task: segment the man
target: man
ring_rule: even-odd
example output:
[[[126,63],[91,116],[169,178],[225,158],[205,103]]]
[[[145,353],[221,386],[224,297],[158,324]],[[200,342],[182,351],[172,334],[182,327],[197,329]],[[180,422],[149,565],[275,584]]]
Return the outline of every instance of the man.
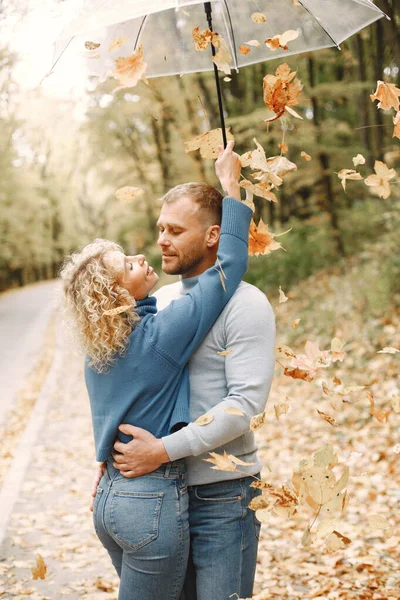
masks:
[[[273,310],[265,295],[255,287],[243,282],[189,362],[191,424],[159,441],[144,430],[128,425],[120,425],[121,431],[135,437],[129,444],[115,443],[114,465],[127,477],[136,477],[152,471],[165,462],[185,457],[188,471],[188,485],[190,504],[191,551],[184,592],[184,600],[227,600],[232,595],[242,598],[252,597],[260,524],[247,504],[261,492],[250,486],[261,467],[253,434],[249,428],[250,418],[263,411],[270,390],[274,368],[275,322]],[[182,276],[180,281],[162,288],[156,293],[159,311],[196,284],[199,275],[215,264],[220,231],[222,194],[205,183],[190,183],[175,187],[166,194],[158,222],[163,272]],[[207,460],[210,451],[234,455],[250,465],[239,466],[237,472],[217,470]],[[227,195],[239,194],[237,180],[232,176],[220,181]],[[233,143],[229,143],[227,151],[232,154],[232,172],[240,168],[238,156],[232,152]],[[201,424],[194,421],[206,413],[208,417]],[[227,407],[238,410],[226,412]]]

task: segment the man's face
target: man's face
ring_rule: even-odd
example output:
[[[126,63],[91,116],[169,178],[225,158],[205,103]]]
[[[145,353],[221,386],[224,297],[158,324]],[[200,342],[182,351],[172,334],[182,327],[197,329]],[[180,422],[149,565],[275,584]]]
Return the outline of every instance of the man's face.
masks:
[[[200,208],[190,197],[186,196],[176,201],[163,204],[157,224],[159,231],[158,243],[162,252],[162,268],[165,273],[175,275],[179,274],[188,277],[197,275],[202,272],[201,265],[205,258],[207,250],[207,233],[208,225]]]

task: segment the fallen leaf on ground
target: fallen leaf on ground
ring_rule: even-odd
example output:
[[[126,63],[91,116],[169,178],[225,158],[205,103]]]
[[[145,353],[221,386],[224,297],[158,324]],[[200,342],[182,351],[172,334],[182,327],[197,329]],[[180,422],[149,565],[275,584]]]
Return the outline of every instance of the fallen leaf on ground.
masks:
[[[370,403],[370,414],[376,418],[380,423],[387,423],[389,416],[390,412],[390,408],[386,409],[383,409],[379,410],[375,409],[375,403],[374,398],[371,392],[368,391],[367,393]]]
[[[36,567],[31,568],[32,573],[33,577],[33,580],[44,579],[46,579],[47,568],[42,556],[40,554],[36,554]]]

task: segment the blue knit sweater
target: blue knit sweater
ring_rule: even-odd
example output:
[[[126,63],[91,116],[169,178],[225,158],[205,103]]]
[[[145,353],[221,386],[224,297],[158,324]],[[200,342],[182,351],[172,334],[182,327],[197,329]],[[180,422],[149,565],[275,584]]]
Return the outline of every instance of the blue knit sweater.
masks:
[[[90,400],[97,461],[105,461],[111,454],[116,437],[127,443],[131,438],[119,432],[118,427],[121,423],[127,423],[146,429],[158,438],[167,435],[176,429],[179,424],[186,424],[190,421],[189,412],[189,383],[187,363],[234,293],[247,269],[248,257],[248,231],[252,212],[247,206],[232,198],[224,198],[221,231],[217,263],[200,276],[197,285],[182,298],[173,302],[157,315],[156,299],[151,297],[137,303],[136,309],[141,319],[131,333],[127,350],[103,373],[98,373],[85,362],[85,378]]]

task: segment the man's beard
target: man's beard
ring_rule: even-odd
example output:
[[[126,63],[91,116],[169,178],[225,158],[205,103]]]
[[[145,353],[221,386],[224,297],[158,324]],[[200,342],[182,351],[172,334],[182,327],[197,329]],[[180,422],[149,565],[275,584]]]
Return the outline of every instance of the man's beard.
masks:
[[[184,275],[192,270],[203,260],[204,256],[200,252],[198,248],[192,248],[190,252],[185,255],[180,257],[174,256],[177,260],[176,264],[169,266],[168,264],[163,266],[163,270],[166,274],[173,275]]]

